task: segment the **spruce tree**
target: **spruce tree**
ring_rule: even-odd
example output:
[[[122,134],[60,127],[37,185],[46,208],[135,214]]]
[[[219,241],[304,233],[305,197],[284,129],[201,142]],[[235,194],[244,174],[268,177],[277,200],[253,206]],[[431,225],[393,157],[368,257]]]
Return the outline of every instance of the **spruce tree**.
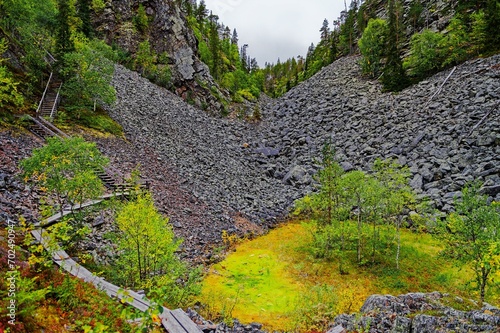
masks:
[[[321,33],[321,39],[322,41],[326,41],[328,38],[330,34],[329,23],[327,19],[325,18],[322,25],[321,29],[319,30]]]
[[[329,62],[331,63],[337,59],[338,50],[337,45],[337,34],[334,32],[333,32],[331,37],[330,44],[330,53],[329,51],[330,57]]]
[[[74,45],[71,39],[71,34],[70,30],[69,19],[71,12],[71,6],[68,0],[58,0],[57,3],[58,10],[57,21],[57,28],[56,51],[58,56],[61,57],[66,53],[70,52],[74,50]]]
[[[211,14],[210,17],[209,45],[211,57],[211,62],[210,67],[211,73],[215,79],[220,79],[221,63],[221,54],[220,56],[221,49],[220,40],[218,34],[218,27],[217,16]]]
[[[238,44],[238,34],[235,28],[233,31],[233,32],[231,40],[231,44],[236,45]]]
[[[397,0],[388,0],[388,21],[387,52],[387,56],[386,63],[383,70],[383,74],[381,80],[385,90],[392,91],[400,91],[409,85],[409,81],[404,71],[400,54],[401,35],[400,31],[401,31],[402,20],[396,10],[398,5],[400,5]]]
[[[92,26],[90,12],[91,0],[79,0],[78,3],[78,17],[81,19],[82,23],[81,27],[81,31],[85,36],[89,38],[93,37],[93,28]]]
[[[496,0],[488,0],[485,10],[486,32],[485,30],[486,40],[486,51],[489,52],[500,50],[500,1]]]
[[[198,22],[203,22],[207,16],[208,14],[208,10],[207,8],[204,0],[201,0],[195,12],[195,15]]]
[[[349,11],[345,20],[344,24],[341,25],[340,30],[340,36],[341,52],[345,55],[354,53],[354,41],[356,37],[356,18],[358,9],[357,2],[352,2],[351,7]]]

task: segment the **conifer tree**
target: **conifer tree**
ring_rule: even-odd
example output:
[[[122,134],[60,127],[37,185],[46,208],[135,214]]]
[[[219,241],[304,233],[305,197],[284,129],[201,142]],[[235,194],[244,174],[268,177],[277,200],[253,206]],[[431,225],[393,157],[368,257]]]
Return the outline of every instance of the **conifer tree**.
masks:
[[[57,29],[56,50],[59,57],[68,52],[70,52],[75,48],[71,39],[71,34],[69,22],[69,18],[71,13],[71,6],[68,0],[58,0],[57,5],[58,9],[57,22]]]
[[[388,0],[388,21],[387,52],[387,58],[385,66],[383,70],[383,75],[381,80],[385,90],[392,91],[400,91],[406,87],[409,83],[408,79],[404,71],[400,54],[401,34],[400,34],[402,22],[401,17],[397,11],[398,7],[401,8],[398,0]]]
[[[201,22],[205,20],[208,14],[208,10],[206,6],[206,4],[204,0],[201,0],[195,12],[195,16],[198,22]]]
[[[340,29],[341,51],[344,55],[351,54],[354,52],[354,42],[356,35],[356,29],[355,27],[357,11],[358,10],[356,1],[351,3],[351,7],[347,14],[344,24],[342,24]]]
[[[488,51],[500,50],[500,2],[497,0],[488,0],[485,10],[486,32],[485,30],[486,40],[486,47]]]
[[[329,62],[331,63],[337,59],[338,50],[337,45],[337,33],[334,31],[331,36],[330,45],[330,57]]]
[[[238,34],[235,28],[233,31],[233,32],[231,40],[231,42],[233,45],[237,45],[238,43]]]
[[[209,47],[211,56],[211,64],[210,69],[212,74],[216,79],[220,79],[221,62],[221,58],[220,53],[221,49],[220,40],[218,34],[218,21],[217,23],[218,17],[215,15],[210,14],[210,19],[209,43]]]
[[[330,33],[329,24],[328,20],[325,18],[323,22],[322,26],[320,30],[321,34],[321,39],[322,41],[326,41],[329,37]]]
[[[240,54],[242,64],[242,68],[246,71],[248,71],[248,64],[249,66],[247,59],[247,52],[248,44],[245,44],[241,47]]]
[[[90,12],[91,0],[79,0],[78,5],[78,17],[81,19],[82,23],[80,31],[87,37],[91,38],[93,35],[93,30],[91,20]]]

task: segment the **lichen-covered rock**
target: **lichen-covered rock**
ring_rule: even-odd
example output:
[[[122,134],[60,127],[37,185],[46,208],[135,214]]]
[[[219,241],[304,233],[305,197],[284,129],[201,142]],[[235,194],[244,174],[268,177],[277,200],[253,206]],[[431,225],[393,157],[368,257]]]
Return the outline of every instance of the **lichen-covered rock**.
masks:
[[[368,298],[358,314],[349,315],[343,314],[335,318],[335,324],[343,327],[349,332],[355,332],[361,329],[365,332],[376,333],[396,332],[401,333],[419,333],[452,332],[457,333],[480,332],[500,332],[500,310],[487,304],[481,307],[472,301],[467,301],[445,294],[435,292],[431,293],[411,293],[395,297],[390,295],[373,295]],[[459,306],[461,311],[452,307]]]

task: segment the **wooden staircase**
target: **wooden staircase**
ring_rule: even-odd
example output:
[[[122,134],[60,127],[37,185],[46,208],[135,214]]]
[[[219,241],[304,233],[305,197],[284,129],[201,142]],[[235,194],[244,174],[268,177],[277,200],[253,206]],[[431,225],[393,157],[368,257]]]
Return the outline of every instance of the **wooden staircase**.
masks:
[[[47,93],[41,104],[39,112],[39,116],[48,119],[52,120],[56,117],[57,109],[60,99],[60,90],[62,86],[62,81],[53,81],[50,85]]]
[[[152,306],[158,308],[142,295],[134,291],[121,288],[110,283],[102,278],[95,275],[70,257],[65,251],[60,248],[58,244],[53,244],[46,228],[56,223],[64,217],[74,211],[98,204],[105,200],[108,200],[116,196],[122,196],[125,194],[121,193],[119,194],[108,194],[96,200],[92,200],[86,203],[67,208],[62,214],[58,213],[47,219],[43,225],[36,223],[35,229],[30,232],[35,238],[50,254],[54,262],[70,274],[92,284],[97,288],[107,293],[110,297],[115,298],[122,303],[127,303],[140,311],[145,312]],[[162,325],[165,331],[169,333],[203,333],[202,329],[192,321],[182,309],[171,310],[162,306],[162,312],[159,316]]]
[[[36,117],[27,116],[33,122],[29,125],[28,129],[38,137],[45,141],[50,137],[56,136],[62,138],[70,137],[51,123],[56,114],[60,99],[60,90],[62,85],[61,81],[54,77],[53,73],[51,73],[36,112]],[[123,174],[119,171],[111,167],[101,170],[93,170],[96,174],[103,182],[106,188],[115,192],[119,191],[124,192],[130,192],[136,189],[136,186],[127,182]],[[139,183],[139,188],[149,188],[149,183],[147,181]]]
[[[60,91],[62,86],[62,82],[51,73],[48,80],[44,91],[36,112],[36,116],[39,118],[44,117],[52,121],[56,115],[58,105],[60,101]]]

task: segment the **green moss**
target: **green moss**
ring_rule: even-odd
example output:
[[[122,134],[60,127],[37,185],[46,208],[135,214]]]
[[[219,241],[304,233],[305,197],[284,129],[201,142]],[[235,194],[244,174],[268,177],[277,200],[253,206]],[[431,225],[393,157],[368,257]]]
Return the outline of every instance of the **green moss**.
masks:
[[[275,229],[266,235],[239,245],[225,260],[213,266],[205,280],[200,302],[213,304],[212,311],[225,312],[224,317],[232,316],[246,323],[257,321],[265,324],[266,329],[294,330],[321,329],[318,322],[335,314],[358,311],[368,296],[374,294],[390,294],[397,295],[410,292],[429,292],[436,291],[447,292],[469,298],[473,296],[465,287],[465,283],[469,278],[470,272],[459,268],[439,256],[442,246],[428,234],[421,234],[408,231],[402,232],[402,241],[400,270],[396,270],[393,258],[389,255],[387,260],[374,266],[350,266],[348,275],[341,275],[337,267],[337,263],[316,259],[311,255],[309,248],[312,241],[312,223],[291,223]],[[460,310],[470,309],[473,302],[463,301],[450,295],[443,305],[451,306]],[[490,294],[490,302],[498,299],[498,295]]]

